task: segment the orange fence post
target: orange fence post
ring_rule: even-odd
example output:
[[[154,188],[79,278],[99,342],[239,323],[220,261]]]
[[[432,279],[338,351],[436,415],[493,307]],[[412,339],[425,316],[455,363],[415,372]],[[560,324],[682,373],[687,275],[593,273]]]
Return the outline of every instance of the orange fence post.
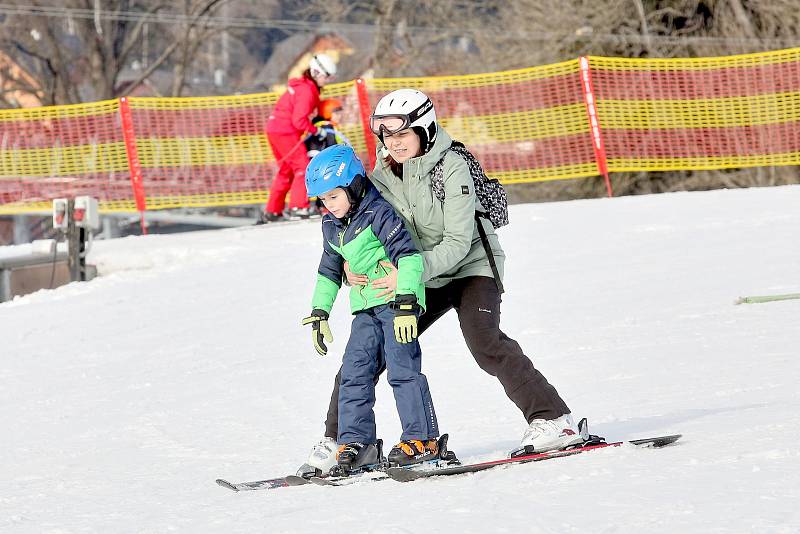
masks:
[[[359,105],[360,115],[364,132],[365,143],[367,148],[369,165],[367,170],[370,171],[374,168],[376,161],[376,145],[375,138],[372,134],[369,124],[369,119],[371,111],[367,89],[365,80],[358,78],[355,82]]]
[[[126,97],[119,98],[123,137],[126,148],[126,152],[132,188],[137,209],[140,213],[140,222],[143,234],[147,234],[144,218],[144,213],[146,209],[146,203],[140,163],[138,155],[131,111]]]
[[[591,78],[591,71],[589,63],[589,58],[586,56],[580,56],[581,85],[592,137],[594,153],[599,174],[604,177],[607,189],[608,196],[612,198],[613,194],[608,172],[605,148],[601,131],[599,125],[596,104],[596,100]]]

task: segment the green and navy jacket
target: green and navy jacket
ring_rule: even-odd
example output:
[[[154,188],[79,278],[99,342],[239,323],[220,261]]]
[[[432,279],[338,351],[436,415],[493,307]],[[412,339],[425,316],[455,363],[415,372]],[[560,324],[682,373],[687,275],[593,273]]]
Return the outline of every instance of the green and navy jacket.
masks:
[[[318,270],[317,281],[312,299],[312,308],[330,312],[343,279],[344,272],[343,265],[346,260],[352,272],[367,275],[370,281],[388,274],[380,262],[389,261],[397,267],[398,273],[396,294],[414,294],[420,306],[425,308],[425,288],[422,281],[423,261],[400,217],[368,180],[365,192],[354,213],[342,221],[329,213],[322,218],[323,252]],[[374,296],[382,290],[372,288],[370,283],[365,286],[352,286],[350,292],[351,313],[355,313],[386,303],[385,299]]]

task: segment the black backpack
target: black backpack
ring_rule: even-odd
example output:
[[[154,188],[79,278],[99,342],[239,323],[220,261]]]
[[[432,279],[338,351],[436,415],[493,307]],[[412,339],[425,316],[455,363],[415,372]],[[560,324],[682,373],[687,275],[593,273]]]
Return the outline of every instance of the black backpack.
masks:
[[[475,216],[480,237],[499,291],[502,295],[504,290],[489,242],[482,224],[478,218],[482,217],[489,220],[495,229],[499,228],[509,223],[507,195],[502,185],[498,180],[488,178],[479,162],[469,150],[461,143],[453,140],[449,149],[458,154],[466,161],[473,181],[476,195],[485,212],[476,210]],[[444,157],[432,168],[432,188],[434,195],[440,202],[444,202],[445,196],[443,171],[444,163]]]

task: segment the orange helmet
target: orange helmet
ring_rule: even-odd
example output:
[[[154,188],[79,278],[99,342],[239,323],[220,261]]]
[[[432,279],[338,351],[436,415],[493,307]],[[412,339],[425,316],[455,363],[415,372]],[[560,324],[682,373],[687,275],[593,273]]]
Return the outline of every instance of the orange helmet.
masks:
[[[333,112],[338,111],[342,109],[342,104],[340,100],[335,98],[321,100],[318,107],[318,115],[322,118],[329,121],[332,119]]]

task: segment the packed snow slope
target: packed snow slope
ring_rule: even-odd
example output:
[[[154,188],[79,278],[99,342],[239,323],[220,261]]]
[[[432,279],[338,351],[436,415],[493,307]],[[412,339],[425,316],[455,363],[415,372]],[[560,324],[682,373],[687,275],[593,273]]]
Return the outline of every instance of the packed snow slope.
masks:
[[[102,277],[0,303],[0,466],[0,533],[335,532],[800,532],[800,300],[734,306],[738,296],[800,292],[800,186],[683,193],[512,206],[510,225],[499,232],[508,257],[502,325],[562,394],[576,416],[589,418],[590,430],[614,440],[683,433],[680,443],[660,450],[608,449],[575,457],[403,484],[389,480],[340,488],[310,486],[235,494],[214,484],[216,477],[244,481],[294,473],[321,434],[330,390],[350,329],[344,291],[331,317],[335,340],[327,357],[318,357],[300,320],[307,314],[321,245],[317,222],[96,242],[90,256]],[[441,427],[464,462],[496,458],[515,446],[526,425],[497,382],[474,364],[451,312],[422,337],[423,357]],[[380,436],[391,445],[401,433],[390,388],[381,381],[376,409]]]

